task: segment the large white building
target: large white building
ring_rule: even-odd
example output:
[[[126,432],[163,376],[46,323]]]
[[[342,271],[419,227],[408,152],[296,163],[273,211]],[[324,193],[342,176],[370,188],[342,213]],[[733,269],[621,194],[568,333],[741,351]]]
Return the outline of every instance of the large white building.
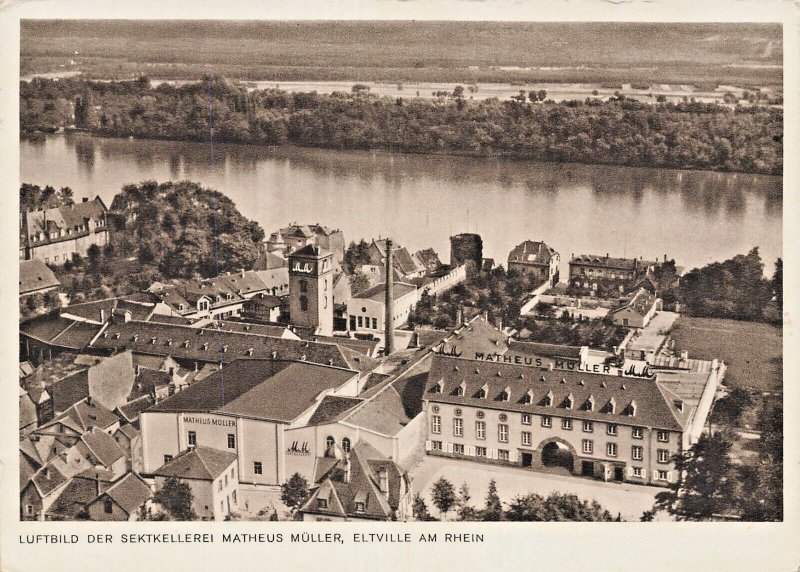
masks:
[[[268,493],[273,492],[294,473],[299,472],[309,480],[313,478],[314,460],[323,453],[314,446],[297,447],[285,432],[291,428],[305,426],[326,396],[355,396],[359,389],[359,373],[348,369],[294,361],[243,359],[232,363],[216,373],[157,404],[142,414],[140,419],[143,447],[143,474],[150,475],[164,473],[163,467],[191,447],[206,447],[235,454],[238,485],[236,505],[245,512],[254,512],[267,505]]]

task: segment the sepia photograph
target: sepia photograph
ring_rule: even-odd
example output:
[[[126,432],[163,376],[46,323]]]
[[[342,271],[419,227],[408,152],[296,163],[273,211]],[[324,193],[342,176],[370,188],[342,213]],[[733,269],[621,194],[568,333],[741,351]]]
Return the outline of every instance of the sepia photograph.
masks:
[[[19,17],[18,82],[19,176],[9,175],[7,196],[18,187],[18,520],[20,544],[82,542],[83,531],[123,532],[121,542],[201,542],[200,538],[154,538],[180,521],[218,521],[214,536],[237,536],[245,523],[262,522],[267,543],[312,540],[327,521],[350,542],[404,542],[409,523],[428,523],[450,544],[487,543],[485,524],[620,522],[647,528],[690,520],[718,525],[784,522],[784,279],[784,22],[780,21],[618,21],[537,20],[535,12],[514,21],[460,19],[457,9],[447,19],[251,18],[240,8],[237,19]],[[76,528],[95,521],[127,521],[126,528]],[[47,542],[53,521],[72,522]]]

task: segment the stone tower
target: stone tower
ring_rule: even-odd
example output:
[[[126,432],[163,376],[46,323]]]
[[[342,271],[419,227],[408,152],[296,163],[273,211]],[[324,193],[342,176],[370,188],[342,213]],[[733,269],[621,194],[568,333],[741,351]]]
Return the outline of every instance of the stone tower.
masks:
[[[319,335],[329,336],[333,335],[333,253],[313,245],[309,245],[289,254],[289,289],[291,321],[292,325],[314,328]]]

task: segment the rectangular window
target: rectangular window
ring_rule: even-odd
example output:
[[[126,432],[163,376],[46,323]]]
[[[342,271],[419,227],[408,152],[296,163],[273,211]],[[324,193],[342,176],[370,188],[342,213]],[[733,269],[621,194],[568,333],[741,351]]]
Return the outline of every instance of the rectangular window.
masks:
[[[233,504],[236,505],[237,503],[237,491],[235,490],[233,490],[231,496]]]
[[[632,459],[635,460],[642,460],[643,456],[643,448],[640,446],[633,446],[632,449]]]
[[[363,318],[362,316],[358,316],[357,318],[358,326],[359,328],[363,327]]]
[[[33,506],[29,504],[30,505],[26,505],[26,511],[28,515],[32,515],[33,513]]]
[[[633,466],[632,471],[633,476],[638,478],[642,478],[643,474],[642,468],[640,467],[634,467]]]
[[[592,454],[593,452],[593,441],[591,440],[586,439],[582,440],[582,452],[588,454]]]
[[[617,444],[615,443],[607,443],[607,456],[612,457],[616,457],[617,455]]]
[[[328,505],[328,503],[327,499],[319,498],[318,497],[317,502],[318,508],[323,509],[327,509]]]
[[[475,455],[481,457],[486,457],[487,451],[485,447],[480,446],[476,446],[475,449]]]
[[[657,473],[657,480],[662,481],[666,481],[668,478],[668,472],[665,470],[658,470]]]
[[[541,417],[541,426],[544,427],[552,427],[552,417],[545,415]]]
[[[193,446],[197,444],[196,436],[196,432],[192,431],[188,431],[188,445]]]
[[[642,439],[643,437],[643,428],[639,427],[633,427],[632,430],[632,437],[635,439]]]
[[[483,421],[476,421],[475,424],[476,438],[481,440],[485,439],[485,422]]]
[[[593,425],[592,421],[583,421],[582,427],[584,432],[593,432]]]
[[[350,316],[350,328],[351,330],[355,330],[357,326],[356,325],[356,316]]]
[[[607,434],[610,435],[617,435],[617,432],[618,428],[616,424],[608,424],[607,427]]]
[[[571,419],[566,418],[562,419],[562,429],[567,430],[572,430],[572,419]]]
[[[529,446],[531,445],[531,433],[529,432],[522,432],[522,438],[521,436],[522,441],[522,445]]]
[[[465,448],[463,444],[454,444],[453,447],[453,452],[457,454],[462,454],[463,456]]]
[[[509,428],[507,424],[498,424],[498,440],[505,443],[508,442],[509,436]]]
[[[442,442],[440,441],[432,441],[432,450],[441,451],[442,449]]]
[[[171,455],[164,455],[164,464],[169,463],[173,458],[173,456]]]
[[[522,424],[529,425],[531,424],[531,414],[525,413],[522,414],[522,418],[521,420]]]
[[[433,415],[435,416],[432,416],[432,422],[431,429],[432,433],[437,434],[441,433],[441,417],[437,415]]]
[[[377,323],[377,319],[376,318],[372,318],[371,320],[372,324],[372,329],[377,329],[378,327]]]
[[[253,466],[254,474],[258,475],[262,475],[263,474],[263,470],[262,463],[259,461],[254,461]]]
[[[227,488],[228,482],[228,476],[226,473],[224,476],[224,484]]]
[[[227,434],[227,447],[231,449],[233,449],[236,447],[236,443],[235,434]]]
[[[463,419],[459,418],[453,418],[453,432],[454,436],[463,436]]]
[[[497,454],[498,452],[498,459],[504,461],[509,461],[510,459],[509,451],[508,450],[498,449]]]
[[[657,452],[657,458],[659,463],[668,463],[669,461],[669,450],[659,449]]]
[[[218,486],[218,491],[222,491],[223,489],[223,484],[222,480],[220,480]]]
[[[669,440],[669,432],[665,431],[657,431],[657,440],[660,442],[668,442]]]

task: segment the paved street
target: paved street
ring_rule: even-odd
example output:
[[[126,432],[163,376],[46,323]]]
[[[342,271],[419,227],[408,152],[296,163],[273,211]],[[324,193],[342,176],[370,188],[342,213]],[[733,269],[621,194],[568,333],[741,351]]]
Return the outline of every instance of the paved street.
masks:
[[[483,506],[490,479],[495,478],[500,499],[505,503],[520,494],[535,493],[545,496],[552,492],[576,494],[579,498],[588,500],[595,499],[615,516],[620,512],[623,520],[637,521],[644,511],[652,508],[655,495],[663,489],[620,483],[611,483],[570,476],[536,472],[525,469],[493,465],[426,456],[412,472],[414,479],[412,485],[415,493],[420,493],[433,516],[441,516],[432,504],[430,494],[432,484],[442,476],[450,481],[457,490],[466,482],[472,496],[472,504],[477,507]],[[663,514],[659,520],[665,519]]]

